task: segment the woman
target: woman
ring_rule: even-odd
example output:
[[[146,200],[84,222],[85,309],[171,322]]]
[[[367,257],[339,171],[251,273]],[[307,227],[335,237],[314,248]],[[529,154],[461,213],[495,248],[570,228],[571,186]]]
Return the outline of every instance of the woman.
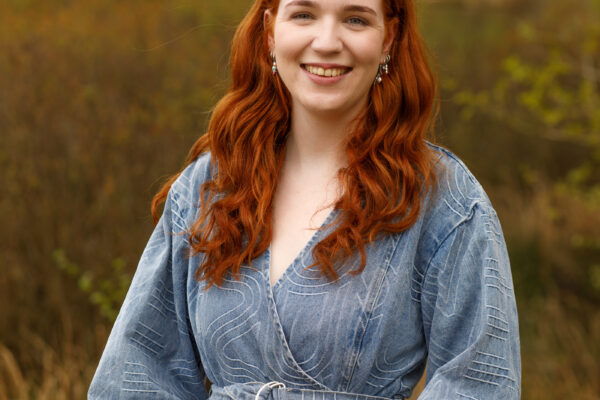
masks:
[[[164,201],[164,211],[145,250],[89,391],[89,398],[242,399],[387,399],[408,398],[427,365],[427,383],[420,399],[511,399],[520,397],[520,365],[517,315],[508,258],[497,217],[480,185],[454,155],[423,140],[434,109],[435,87],[417,28],[414,7],[411,0],[257,0],[237,30],[232,49],[233,87],[215,108],[207,133],[192,148],[186,168],[168,182],[155,198],[152,212]],[[212,383],[210,396],[205,389],[205,377]]]

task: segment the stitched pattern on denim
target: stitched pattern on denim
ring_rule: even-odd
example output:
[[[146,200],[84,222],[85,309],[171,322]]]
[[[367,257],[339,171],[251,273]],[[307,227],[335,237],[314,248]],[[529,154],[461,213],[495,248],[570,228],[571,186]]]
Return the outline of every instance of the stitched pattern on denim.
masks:
[[[88,398],[169,399],[209,399],[202,382],[206,375],[213,383],[215,399],[230,399],[243,392],[253,400],[256,391],[245,392],[250,381],[262,385],[276,380],[291,390],[308,389],[296,397],[332,399],[343,394],[362,393],[363,397],[401,398],[409,395],[427,364],[427,385],[419,400],[450,399],[519,399],[521,378],[517,313],[509,262],[500,225],[485,193],[464,165],[449,152],[433,147],[444,167],[439,172],[436,190],[423,197],[422,214],[408,231],[382,237],[367,248],[367,265],[360,275],[349,274],[357,263],[345,265],[337,282],[329,282],[314,268],[306,269],[312,263],[311,248],[325,232],[316,235],[272,288],[268,276],[269,251],[241,269],[239,280],[229,277],[222,286],[204,290],[206,285],[193,279],[202,254],[189,258],[189,244],[185,232],[198,216],[199,188],[210,175],[210,153],[205,154],[189,166],[173,184],[160,221],[149,240],[91,386]]]

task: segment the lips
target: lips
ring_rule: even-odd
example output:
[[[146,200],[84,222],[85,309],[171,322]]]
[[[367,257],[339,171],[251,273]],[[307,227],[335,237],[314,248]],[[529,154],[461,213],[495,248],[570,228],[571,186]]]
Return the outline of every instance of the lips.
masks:
[[[352,69],[347,67],[341,66],[328,65],[316,64],[301,64],[302,68],[314,75],[322,77],[337,77],[346,74]]]

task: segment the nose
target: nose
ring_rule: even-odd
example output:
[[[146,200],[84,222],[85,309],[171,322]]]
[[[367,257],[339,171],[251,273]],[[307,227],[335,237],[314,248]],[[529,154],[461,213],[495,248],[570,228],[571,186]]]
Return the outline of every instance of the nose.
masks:
[[[315,33],[315,36],[312,42],[312,47],[316,52],[323,53],[333,53],[341,51],[343,47],[343,44],[341,36],[341,27],[338,26],[335,20],[326,18],[322,20],[318,28]]]

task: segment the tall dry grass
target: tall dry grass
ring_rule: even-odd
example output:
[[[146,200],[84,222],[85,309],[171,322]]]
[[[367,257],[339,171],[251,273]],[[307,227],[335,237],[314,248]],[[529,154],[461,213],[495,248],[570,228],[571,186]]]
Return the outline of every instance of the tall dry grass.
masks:
[[[38,336],[31,336],[22,339],[27,340],[39,361],[39,369],[35,375],[21,367],[21,364],[7,347],[0,345],[0,393],[0,399],[28,400],[33,399],[55,400],[85,399],[89,380],[94,370],[94,360],[89,355],[83,354],[82,350],[76,345],[63,349],[60,353]]]
[[[121,2],[104,0],[74,1],[50,0],[42,2],[0,0],[0,179],[3,183],[0,207],[3,222],[0,231],[0,258],[3,272],[0,276],[0,341],[2,348],[0,398],[82,398],[103,347],[112,321],[103,314],[92,296],[114,296],[114,264],[122,264],[123,274],[131,275],[152,227],[148,204],[161,178],[178,170],[190,145],[203,130],[207,113],[226,85],[226,49],[244,1],[222,3],[142,1]],[[66,270],[58,267],[57,251],[68,261]],[[86,279],[97,284],[92,291],[85,291]]]
[[[597,263],[600,232],[600,205],[569,196],[552,186],[541,184],[529,195],[518,197],[500,190],[496,193],[497,207],[504,227],[513,266],[519,311],[523,376],[523,399],[557,399],[566,398],[591,400],[600,398],[600,312],[598,297],[600,283],[597,276],[587,275],[583,266],[588,263]],[[597,243],[585,243],[586,238]]]

